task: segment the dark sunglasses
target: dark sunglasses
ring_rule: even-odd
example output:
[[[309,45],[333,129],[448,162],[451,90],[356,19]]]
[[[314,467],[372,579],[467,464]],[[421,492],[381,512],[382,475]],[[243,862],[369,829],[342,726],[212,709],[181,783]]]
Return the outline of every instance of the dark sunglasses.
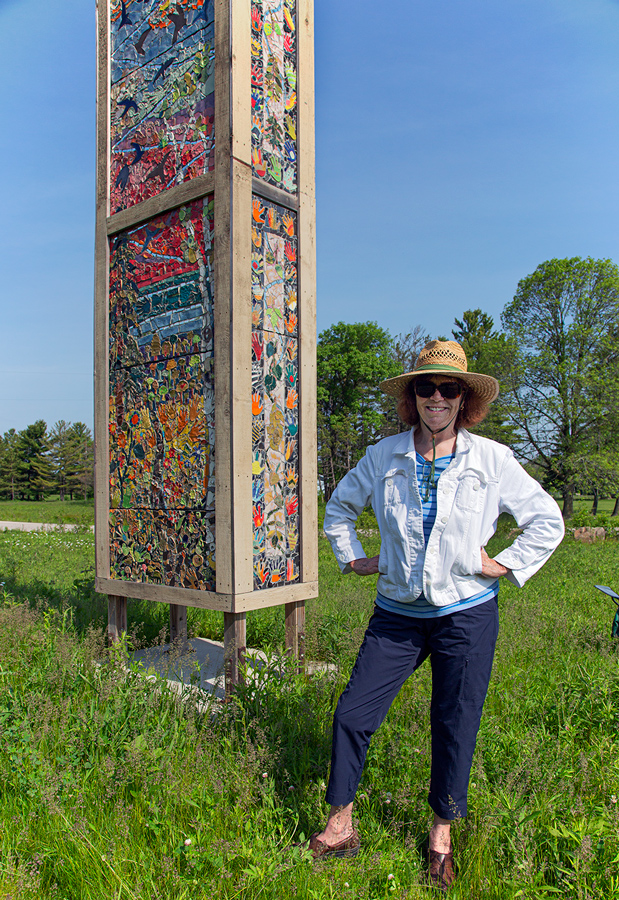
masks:
[[[415,380],[414,389],[417,396],[424,398],[431,398],[437,389],[443,398],[451,400],[460,396],[463,391],[463,387],[460,383],[453,381],[436,384],[430,381]]]

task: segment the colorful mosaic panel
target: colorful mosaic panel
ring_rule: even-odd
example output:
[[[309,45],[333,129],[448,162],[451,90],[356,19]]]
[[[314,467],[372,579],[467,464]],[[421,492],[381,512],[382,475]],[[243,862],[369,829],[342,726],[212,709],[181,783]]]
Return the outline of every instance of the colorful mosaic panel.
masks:
[[[110,240],[110,399],[110,545],[111,577],[215,591],[215,556],[214,387],[212,261],[213,198],[204,198],[155,218],[141,226],[118,234]]]
[[[132,510],[111,510],[110,515],[110,547],[111,577],[126,581],[155,583],[198,590],[215,591],[215,517],[213,511],[198,512],[185,510],[161,511],[136,509]]]
[[[110,249],[110,366],[118,363],[124,366],[165,359],[190,353],[213,353],[212,243],[213,225],[213,201],[211,196],[158,217],[135,229],[120,233],[112,239]]]
[[[297,326],[296,215],[278,206],[254,198],[253,216],[252,297],[253,326],[252,335],[252,451],[254,587],[258,589],[294,582],[299,579],[298,408],[298,355]]]
[[[156,362],[148,366],[117,367],[110,374],[110,503],[111,508],[192,509],[213,508],[215,500],[214,467],[214,401],[212,356],[196,355]]]
[[[251,46],[252,64],[251,74],[252,90],[252,154],[253,174],[268,183],[291,192],[297,192],[297,97],[296,88],[297,72],[296,49],[296,0],[251,0],[252,42]]]
[[[266,330],[297,337],[298,333],[297,306],[297,238],[296,213],[254,195],[253,199],[252,248],[252,327],[256,330]]]
[[[124,209],[214,168],[214,49],[213,0],[111,0],[111,145],[110,200],[111,214]]]

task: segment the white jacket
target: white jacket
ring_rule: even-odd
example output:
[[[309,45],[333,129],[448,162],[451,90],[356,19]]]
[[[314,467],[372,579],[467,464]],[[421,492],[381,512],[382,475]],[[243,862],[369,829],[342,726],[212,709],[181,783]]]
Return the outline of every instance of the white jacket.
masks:
[[[489,587],[495,579],[482,576],[481,551],[495,531],[499,513],[510,512],[523,531],[508,548],[497,554],[496,560],[511,570],[506,577],[520,587],[544,564],[563,537],[564,525],[558,505],[515,459],[511,450],[503,445],[460,429],[457,436],[455,457],[438,480],[436,519],[426,547],[424,542],[421,499],[416,474],[416,456],[413,431],[389,437],[368,448],[364,457],[341,481],[326,507],[324,529],[343,572],[350,572],[350,561],[366,556],[355,530],[355,522],[364,507],[371,503],[381,534],[378,589],[386,598],[402,602],[413,602],[422,592],[430,604],[441,607],[472,596]]]

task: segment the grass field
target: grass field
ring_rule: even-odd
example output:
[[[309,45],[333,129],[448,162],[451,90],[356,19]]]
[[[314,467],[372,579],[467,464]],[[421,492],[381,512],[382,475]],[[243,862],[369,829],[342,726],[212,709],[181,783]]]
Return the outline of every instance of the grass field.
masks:
[[[428,898],[418,849],[431,818],[426,799],[429,775],[429,670],[426,664],[405,686],[370,748],[357,810],[363,847],[359,858],[313,865],[294,845],[322,823],[330,747],[329,730],[333,709],[351,668],[374,599],[375,578],[341,577],[326,541],[320,539],[320,598],[307,604],[308,657],[336,662],[337,672],[309,679],[294,674],[278,654],[283,642],[283,610],[276,608],[249,615],[248,644],[274,652],[273,666],[254,687],[240,688],[234,702],[200,715],[112,657],[105,666],[101,629],[105,608],[92,589],[93,539],[91,534],[5,534],[0,539],[0,745],[0,898],[55,900],[257,898]],[[592,586],[597,582],[619,588],[619,545],[614,541],[586,546],[567,538],[543,571],[520,590],[505,582],[500,596],[501,636],[473,768],[469,818],[456,826],[454,838],[461,875],[449,896],[479,900],[494,898],[619,898],[619,641],[609,638],[614,606]],[[167,607],[129,601],[129,618],[133,639],[154,640],[167,621]],[[190,627],[194,633],[222,637],[222,615],[191,610]],[[378,551],[377,536],[364,538],[368,555]],[[505,544],[505,527],[491,550]]]
[[[94,524],[94,501],[72,500],[62,501],[55,499],[46,501],[0,501],[0,521],[20,522],[37,522],[55,524],[67,523],[66,524],[90,525]]]

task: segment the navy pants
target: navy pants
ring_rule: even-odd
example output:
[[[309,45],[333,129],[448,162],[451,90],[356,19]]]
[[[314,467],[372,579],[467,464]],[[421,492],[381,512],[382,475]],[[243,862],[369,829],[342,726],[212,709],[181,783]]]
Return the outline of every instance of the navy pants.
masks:
[[[450,820],[466,815],[468,782],[482,710],[488,687],[498,632],[498,604],[495,598],[468,610],[430,619],[406,617],[375,607],[348,684],[338,702],[334,718],[331,771],[326,800],[333,805],[346,805],[354,799],[361,776],[371,737],[383,721],[394,699],[407,678],[429,657],[432,671],[431,725],[432,755],[429,804],[437,815]]]

